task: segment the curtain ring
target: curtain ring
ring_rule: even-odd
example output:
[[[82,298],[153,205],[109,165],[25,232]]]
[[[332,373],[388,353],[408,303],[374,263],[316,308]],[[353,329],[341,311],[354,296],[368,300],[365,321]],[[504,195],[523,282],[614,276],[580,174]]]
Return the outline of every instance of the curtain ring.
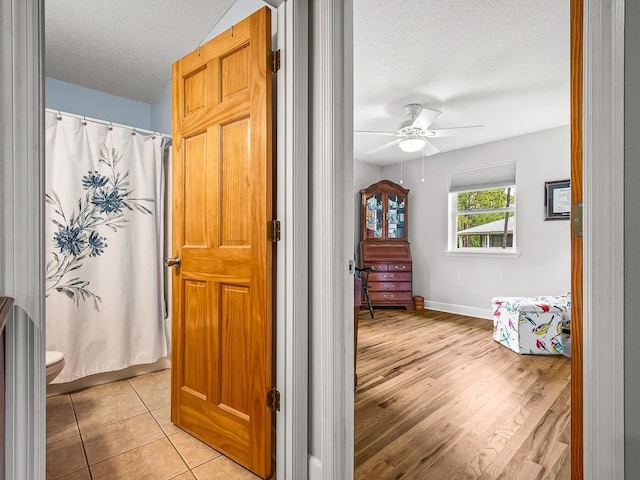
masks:
[[[60,110],[59,110],[56,116],[57,120],[62,120],[62,118]]]
[[[113,127],[112,122],[109,122],[108,130],[111,131],[113,130]]]
[[[88,125],[87,124],[86,117],[84,116],[83,115],[81,124],[84,126]]]
[[[152,139],[156,139],[156,132],[154,131],[151,137]]]
[[[137,134],[135,127],[134,127],[132,131],[132,136],[138,135]]]

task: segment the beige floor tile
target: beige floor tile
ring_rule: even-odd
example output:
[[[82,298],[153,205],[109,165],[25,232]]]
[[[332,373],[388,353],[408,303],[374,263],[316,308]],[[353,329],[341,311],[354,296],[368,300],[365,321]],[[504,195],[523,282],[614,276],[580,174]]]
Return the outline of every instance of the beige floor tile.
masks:
[[[155,410],[154,409],[151,413],[155,418],[167,436],[169,436],[182,430],[176,426],[171,422],[171,407],[170,406]]]
[[[88,467],[83,469],[65,476],[60,478],[59,480],[91,480],[91,478]]]
[[[169,480],[189,470],[167,437],[154,442],[95,464],[90,467],[93,480]]]
[[[164,370],[143,375],[129,379],[129,381],[150,411],[165,407],[170,406],[171,384],[171,369]]]
[[[164,433],[149,412],[105,426],[94,429],[82,434],[86,455],[89,465],[91,465],[165,437]]]
[[[128,381],[124,380],[89,388],[81,391],[72,393],[71,395],[80,431],[85,432],[91,429],[107,425],[144,413],[148,411]]]
[[[76,435],[47,445],[46,458],[46,475],[48,480],[56,479],[77,471],[87,466],[81,440],[80,435]]]
[[[170,436],[169,439],[173,444],[187,464],[191,469],[221,455],[220,453],[184,431],[181,431]]]
[[[231,479],[236,480],[259,480],[259,477],[234,462],[223,456],[220,456],[194,469],[193,472],[198,480],[227,480]]]
[[[70,394],[65,394],[47,398],[46,403],[46,437],[47,443],[52,443],[79,434]]]
[[[196,478],[191,471],[188,471],[170,480],[196,480]]]

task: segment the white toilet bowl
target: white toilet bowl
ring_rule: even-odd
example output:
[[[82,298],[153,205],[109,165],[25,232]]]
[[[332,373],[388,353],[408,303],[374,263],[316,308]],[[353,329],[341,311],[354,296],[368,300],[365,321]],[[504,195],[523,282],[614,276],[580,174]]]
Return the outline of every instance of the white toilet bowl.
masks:
[[[46,383],[48,384],[52,382],[58,375],[63,369],[65,364],[64,355],[62,352],[54,351],[46,351]]]

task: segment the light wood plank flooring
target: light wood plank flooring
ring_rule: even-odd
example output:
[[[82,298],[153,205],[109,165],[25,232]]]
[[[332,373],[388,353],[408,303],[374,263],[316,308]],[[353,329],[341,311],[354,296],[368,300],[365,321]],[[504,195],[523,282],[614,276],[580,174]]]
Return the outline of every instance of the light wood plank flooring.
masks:
[[[360,313],[357,363],[358,383],[355,408],[355,478],[359,480],[388,479],[420,479],[430,480],[469,479],[568,480],[570,476],[570,360],[561,356],[519,355],[492,341],[492,321],[426,310],[413,312],[376,309],[373,321],[366,310]]]

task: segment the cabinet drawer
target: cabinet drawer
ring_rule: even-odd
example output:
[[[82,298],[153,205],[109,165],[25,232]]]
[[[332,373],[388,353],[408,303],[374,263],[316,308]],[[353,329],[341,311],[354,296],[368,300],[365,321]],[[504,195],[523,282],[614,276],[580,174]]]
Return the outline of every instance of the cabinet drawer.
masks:
[[[391,292],[387,292],[381,291],[375,292],[371,291],[370,296],[372,302],[412,302],[413,300],[411,291]]]
[[[389,266],[385,263],[368,263],[364,266],[367,267],[373,267],[373,272],[380,271],[387,271]]]
[[[374,272],[370,273],[369,277],[369,282],[378,281],[405,281],[409,282],[412,280],[412,276],[410,272],[395,272]]]
[[[370,285],[371,285],[370,290],[371,292],[376,291],[412,291],[412,286],[411,282],[371,282]]]
[[[411,272],[412,268],[412,267],[411,263],[391,263],[389,264],[388,265],[388,270],[391,271],[402,271]]]

